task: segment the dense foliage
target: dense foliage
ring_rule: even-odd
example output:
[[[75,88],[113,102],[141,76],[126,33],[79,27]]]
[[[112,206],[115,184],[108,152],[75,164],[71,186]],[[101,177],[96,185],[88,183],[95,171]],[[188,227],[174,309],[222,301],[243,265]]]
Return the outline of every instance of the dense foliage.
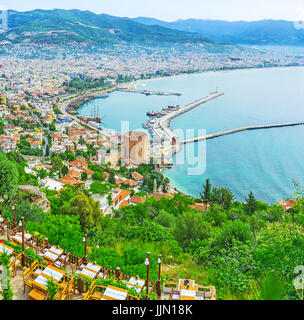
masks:
[[[199,200],[178,193],[172,198],[163,198],[157,201],[153,196],[146,196],[146,202],[128,206],[114,212],[113,216],[103,215],[99,207],[99,203],[93,200],[90,193],[106,194],[103,186],[113,187],[108,183],[103,184],[102,171],[107,170],[112,175],[114,170],[105,165],[103,168],[90,164],[89,168],[94,172],[95,178],[90,191],[81,186],[64,188],[61,192],[49,191],[46,194],[51,203],[51,211],[47,213],[32,205],[22,194],[18,193],[18,221],[23,214],[26,222],[26,230],[43,239],[47,237],[50,243],[57,245],[79,256],[84,256],[83,234],[88,233],[88,259],[111,269],[121,268],[121,272],[146,279],[145,257],[147,252],[151,252],[151,280],[156,282],[158,274],[157,257],[162,253],[163,270],[162,275],[163,281],[176,281],[181,278],[191,278],[201,285],[215,285],[218,299],[270,299],[275,298],[288,299],[300,298],[293,285],[295,267],[303,264],[304,230],[304,191],[297,186],[296,204],[290,213],[286,213],[282,206],[266,204],[255,199],[251,192],[244,203],[236,202],[230,190],[213,186],[208,182],[202,190],[202,203],[206,202],[206,196],[211,206],[207,211],[196,211],[193,204]],[[12,155],[6,156],[1,154],[0,168],[10,166],[11,170],[17,170],[17,162]],[[14,214],[10,203],[7,201],[2,204],[2,215],[13,222]],[[149,180],[157,179],[154,170],[145,166],[137,170]],[[12,185],[3,178],[3,188],[8,188],[11,199],[16,193],[17,181]],[[122,169],[122,173],[127,176],[131,173]],[[10,175],[10,170],[5,170],[3,175]],[[61,165],[57,158],[53,165]],[[159,187],[164,182],[161,174]],[[146,189],[150,182],[146,182]]]

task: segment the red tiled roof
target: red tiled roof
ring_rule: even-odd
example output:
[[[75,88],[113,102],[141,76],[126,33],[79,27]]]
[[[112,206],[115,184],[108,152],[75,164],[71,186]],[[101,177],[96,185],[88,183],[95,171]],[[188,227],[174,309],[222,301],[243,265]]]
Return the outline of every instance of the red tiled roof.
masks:
[[[138,203],[144,203],[146,200],[146,198],[137,196],[134,195],[130,200],[130,202],[137,204]]]
[[[87,162],[85,162],[80,160],[76,160],[69,163],[69,165],[73,167],[79,167],[76,165],[80,165],[80,167],[87,167]]]
[[[65,176],[58,180],[60,182],[66,185],[67,184],[74,185],[78,184],[83,183],[83,182],[72,177],[68,175],[69,176]]]
[[[132,172],[131,175],[134,180],[141,180],[145,178],[140,174],[136,172]]]
[[[131,185],[129,186],[134,187],[138,185],[138,183],[134,181],[129,179],[130,180],[126,180],[122,183],[125,185]]]
[[[113,202],[118,201],[116,200],[120,199],[120,201],[128,197],[131,193],[131,192],[126,190],[118,189],[120,192],[114,197]]]
[[[130,205],[127,201],[124,201],[120,204],[119,208],[126,207]]]

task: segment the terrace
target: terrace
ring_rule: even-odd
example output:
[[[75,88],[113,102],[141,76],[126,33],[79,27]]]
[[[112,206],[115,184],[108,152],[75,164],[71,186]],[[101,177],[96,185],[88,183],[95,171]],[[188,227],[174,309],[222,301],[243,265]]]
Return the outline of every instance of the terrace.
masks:
[[[165,285],[161,289],[161,268],[162,260],[160,255],[158,261],[159,270],[157,283],[150,281],[150,253],[147,253],[147,257],[144,263],[147,270],[147,279],[141,279],[137,276],[131,276],[121,273],[119,267],[115,270],[109,269],[88,260],[87,253],[87,235],[84,236],[84,257],[79,257],[75,255],[49,243],[48,239],[42,240],[28,233],[24,228],[24,219],[22,218],[19,224],[10,222],[0,216],[0,257],[4,252],[11,258],[8,266],[10,271],[11,285],[14,295],[13,300],[50,300],[50,282],[56,287],[57,292],[54,300],[147,300],[151,299],[170,300],[216,300],[215,287],[202,287],[195,284],[194,280],[180,280],[177,286],[171,283],[169,287]],[[25,249],[34,249],[35,256],[26,256]]]

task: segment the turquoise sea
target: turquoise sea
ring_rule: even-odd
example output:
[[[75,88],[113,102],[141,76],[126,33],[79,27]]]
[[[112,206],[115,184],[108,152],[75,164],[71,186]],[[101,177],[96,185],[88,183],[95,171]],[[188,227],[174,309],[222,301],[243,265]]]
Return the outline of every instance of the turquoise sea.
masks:
[[[146,112],[150,110],[159,110],[169,104],[175,104],[184,105],[207,95],[218,87],[225,95],[213,101],[207,103],[174,120],[171,125],[173,129],[206,129],[207,134],[248,125],[254,125],[300,121],[304,121],[304,67],[292,67],[288,68],[255,69],[213,72],[157,79],[140,83],[137,88],[178,92],[184,93],[181,97],[147,96],[130,93],[115,92],[106,99],[97,99],[87,102],[79,110],[82,115],[90,116],[92,106],[97,104],[104,115],[104,127],[121,130],[121,120],[129,121],[131,130],[140,129],[143,122],[147,119]],[[207,141],[206,160],[206,170],[203,174],[192,176],[188,174],[189,164],[177,165],[164,173],[170,178],[172,184],[184,192],[198,197],[206,178],[210,178],[212,185],[229,187],[233,192],[238,200],[242,201],[251,190],[258,199],[270,203],[277,202],[292,195],[293,189],[293,178],[304,186],[304,150],[303,146],[304,126],[290,127],[243,132],[214,139]]]

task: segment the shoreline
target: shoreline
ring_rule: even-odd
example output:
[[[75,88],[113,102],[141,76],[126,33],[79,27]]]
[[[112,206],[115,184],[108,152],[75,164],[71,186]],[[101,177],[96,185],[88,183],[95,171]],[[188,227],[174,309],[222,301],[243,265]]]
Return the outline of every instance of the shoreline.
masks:
[[[125,87],[129,86],[127,87],[133,86],[136,90],[138,85],[146,83],[148,81],[154,81],[162,79],[169,79],[169,80],[174,77],[187,76],[189,76],[197,74],[205,74],[217,72],[234,71],[254,70],[269,69],[275,69],[300,68],[304,68],[304,64],[299,66],[279,66],[263,67],[241,68],[237,68],[221,70],[214,70],[202,71],[189,74],[186,73],[173,75],[169,76],[157,76],[150,79],[140,79],[129,83],[121,84]],[[170,179],[170,187],[171,188],[180,192],[183,194],[186,194],[192,197],[196,197],[194,193],[182,191],[184,189],[179,187],[181,186],[173,180],[171,180],[170,175],[167,168],[163,168],[165,169],[160,171],[163,172],[164,176]],[[94,97],[96,98],[90,99],[93,100],[98,99],[98,97]],[[113,88],[113,92],[116,91],[116,88]],[[81,107],[85,104],[81,105],[79,106]],[[104,129],[108,129],[110,128],[106,128]],[[87,102],[90,101],[89,99]]]
[[[237,68],[223,69],[213,70],[199,71],[191,73],[182,73],[174,75],[168,76],[157,76],[153,77],[150,79],[139,79],[132,82],[133,86],[134,89],[138,89],[136,86],[146,82],[159,80],[164,79],[170,79],[176,77],[182,77],[194,75],[206,74],[211,73],[235,71],[254,70],[275,69],[297,68],[304,68],[304,65],[300,65],[296,66],[280,66],[260,67],[249,67]]]

